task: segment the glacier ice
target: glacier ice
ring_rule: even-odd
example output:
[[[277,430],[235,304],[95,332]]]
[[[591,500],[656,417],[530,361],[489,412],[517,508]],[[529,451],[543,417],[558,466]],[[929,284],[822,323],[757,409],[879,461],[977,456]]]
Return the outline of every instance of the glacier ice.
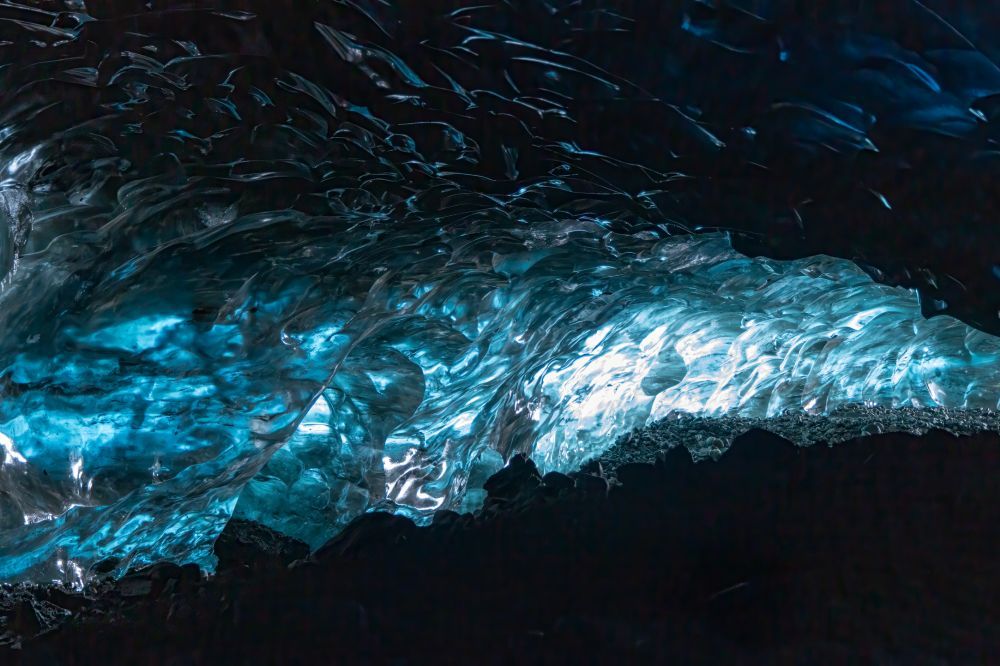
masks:
[[[543,468],[567,470],[610,445],[619,434],[674,412],[768,416],[794,409],[823,415],[846,403],[996,408],[1000,385],[1000,340],[946,316],[924,318],[915,292],[874,282],[855,263],[822,255],[788,261],[742,256],[724,233],[685,234],[728,217],[736,228],[757,229],[769,196],[730,198],[723,187],[695,197],[685,168],[706,159],[705,182],[719,184],[716,156],[755,164],[828,151],[846,159],[874,148],[869,110],[809,89],[805,101],[774,103],[754,128],[696,121],[694,107],[653,100],[638,86],[576,56],[500,34],[504,15],[473,8],[423,25],[398,19],[393,3],[320,3],[284,17],[281,3],[260,3],[260,16],[183,8],[118,13],[109,3],[88,15],[83,3],[0,3],[0,31],[18,32],[0,73],[5,92],[0,112],[0,578],[81,580],[98,560],[119,559],[119,570],[160,559],[211,563],[211,543],[232,514],[253,518],[317,545],[357,513],[379,507],[423,518],[438,507],[474,507],[484,479],[513,452],[530,452]],[[899,99],[879,92],[900,84],[861,66],[884,47],[858,39],[849,42],[851,85],[889,108],[878,121],[927,128],[946,97],[939,125],[963,135],[979,126],[954,97],[904,85]],[[577,131],[575,114],[611,114],[633,105],[666,129],[661,135],[615,124],[594,143]],[[307,59],[280,38],[294,29],[318,54]],[[820,46],[790,43],[786,47],[816,65]],[[865,184],[881,215],[889,199]],[[522,21],[541,40],[548,26]],[[439,36],[426,50],[424,27]],[[917,115],[895,113],[919,102]]]
[[[453,265],[477,301],[457,317],[449,304],[458,292],[423,283],[418,308],[462,336],[450,361],[425,355],[444,335],[435,330],[413,331],[399,350],[418,367],[397,375],[391,385],[369,361],[342,374],[314,405],[288,444],[248,487],[236,511],[317,545],[375,500],[389,500],[392,508],[413,513],[460,505],[469,473],[498,467],[504,454],[527,451],[546,469],[569,470],[608,447],[618,435],[672,413],[772,417],[789,410],[823,415],[843,405],[996,407],[1000,380],[1000,340],[946,317],[923,319],[914,293],[873,283],[854,263],[823,256],[789,262],[747,258],[733,251],[725,235],[673,237],[656,242],[608,233],[595,222],[564,238],[558,231],[548,240],[534,227],[530,249],[523,247],[505,257],[495,253],[483,271],[465,271]],[[373,424],[371,396],[399,406],[397,392],[408,378],[423,389],[394,428]],[[360,420],[363,442],[378,442],[375,447],[345,448],[357,435]],[[288,494],[300,492],[320,506],[296,501],[283,510]],[[320,501],[308,488],[332,488]]]
[[[0,327],[13,332],[2,345],[5,391],[0,413],[3,448],[3,574],[115,556],[136,564],[162,558],[208,560],[208,548],[250,483],[238,511],[317,544],[351,516],[378,504],[416,515],[460,504],[470,474],[516,451],[529,451],[544,468],[567,470],[611,444],[615,436],[676,410],[706,414],[770,415],[787,409],[823,412],[845,403],[995,407],[1000,383],[1000,341],[948,317],[923,318],[913,292],[875,283],[853,263],[823,256],[787,262],[740,256],[722,234],[651,238],[614,232],[598,219],[538,220],[461,217],[404,226],[388,221],[285,213],[244,216],[191,234],[96,276],[69,273],[58,243],[22,257],[0,296]]]

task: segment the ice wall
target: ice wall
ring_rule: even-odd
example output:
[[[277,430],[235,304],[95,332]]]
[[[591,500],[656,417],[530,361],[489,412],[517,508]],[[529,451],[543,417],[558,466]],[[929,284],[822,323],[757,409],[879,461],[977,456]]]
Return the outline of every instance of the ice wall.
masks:
[[[162,558],[210,563],[211,542],[234,511],[318,544],[354,515],[375,506],[425,518],[435,507],[474,507],[479,483],[513,451],[530,452],[546,469],[570,469],[630,429],[674,411],[768,415],[787,409],[822,413],[843,404],[997,406],[997,340],[950,317],[921,315],[992,291],[961,285],[962,257],[976,257],[968,275],[992,281],[989,235],[992,188],[966,185],[992,181],[999,77],[987,56],[921,11],[907,24],[822,13],[796,23],[778,5],[720,12],[701,2],[668,3],[642,23],[626,15],[632,3],[533,3],[291,2],[213,3],[0,2],[0,578],[80,581],[95,562],[114,557],[120,569]],[[836,247],[838,256],[882,257],[883,280],[918,284],[935,299],[874,281],[852,262],[820,255],[786,261],[741,256],[731,242],[748,240],[800,257]],[[955,312],[991,315],[988,299]]]

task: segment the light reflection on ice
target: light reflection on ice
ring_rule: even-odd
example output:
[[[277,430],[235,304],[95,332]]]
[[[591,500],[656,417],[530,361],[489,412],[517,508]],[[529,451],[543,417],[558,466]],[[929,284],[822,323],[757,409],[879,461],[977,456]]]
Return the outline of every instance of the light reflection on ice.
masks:
[[[464,506],[468,480],[497,464],[485,451],[530,452],[543,469],[569,470],[611,445],[618,435],[675,412],[772,416],[789,409],[822,414],[850,401],[882,405],[996,407],[1000,382],[1000,341],[948,317],[923,318],[914,293],[874,283],[851,262],[821,256],[788,262],[742,257],[722,234],[655,240],[613,234],[579,223],[577,233],[536,225],[529,234],[536,260],[482,262],[476,253],[464,258],[460,250],[478,241],[456,230],[449,253],[436,249],[420,262],[399,256],[392,226],[383,230],[384,262],[326,259],[342,253],[343,239],[333,234],[313,237],[298,258],[315,272],[237,280],[209,321],[179,315],[193,293],[163,281],[156,303],[137,289],[85,325],[45,331],[40,343],[13,353],[9,376],[29,388],[0,402],[0,430],[6,468],[14,462],[25,470],[3,481],[26,523],[56,516],[77,526],[58,542],[75,558],[145,553],[142,557],[182,557],[204,547],[238,501],[237,512],[318,545],[359,512],[382,506],[420,518],[437,508]],[[513,255],[527,252],[520,228],[490,231],[492,244],[505,233]],[[12,299],[29,285],[23,272],[3,296]],[[187,262],[206,263],[194,243]],[[172,277],[190,269],[158,268]]]

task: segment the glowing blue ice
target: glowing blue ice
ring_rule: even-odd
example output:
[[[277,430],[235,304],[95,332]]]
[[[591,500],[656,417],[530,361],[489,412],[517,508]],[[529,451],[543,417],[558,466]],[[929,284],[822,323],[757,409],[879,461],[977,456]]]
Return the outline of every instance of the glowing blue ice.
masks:
[[[767,125],[724,135],[728,114],[710,126],[688,104],[651,103],[650,92],[578,57],[485,29],[504,14],[478,9],[409,31],[387,3],[313,3],[283,24],[281,6],[259,2],[260,17],[188,8],[164,21],[159,2],[136,14],[102,2],[92,18],[74,1],[63,10],[9,5],[11,40],[0,74],[5,90],[0,126],[0,578],[81,580],[94,562],[116,557],[119,570],[162,558],[211,564],[211,543],[235,511],[318,545],[361,511],[380,506],[421,518],[440,507],[474,507],[482,480],[514,451],[530,452],[543,468],[569,470],[631,429],[675,411],[769,415],[788,409],[823,413],[845,403],[996,407],[1000,388],[1000,341],[948,317],[923,318],[914,293],[873,283],[856,265],[824,256],[788,262],[740,257],[725,236],[670,236],[697,208],[698,196],[672,211],[668,199],[685,199],[683,165],[734,146],[719,165],[743,164],[769,141]],[[884,62],[880,45],[850,33],[851,61],[826,103],[776,102],[770,110],[795,112],[788,139],[809,153],[822,149],[846,156],[876,149],[867,133],[877,117],[839,95],[873,73],[860,62]],[[900,86],[878,119],[888,131],[935,128],[947,136],[986,135],[966,109],[981,89],[954,95],[923,67],[906,64],[918,87]],[[672,129],[605,156],[624,131],[592,141],[566,135],[635,100],[634,120],[659,117]],[[630,161],[640,149],[684,157],[652,169]],[[722,45],[710,25],[698,20],[684,28]],[[412,64],[388,51],[410,39]],[[858,87],[875,98],[890,88],[880,83]],[[424,42],[423,27],[444,36]],[[901,204],[870,190],[887,207]]]
[[[75,577],[83,565],[111,556],[134,564],[162,558],[208,562],[210,543],[234,510],[318,544],[352,516],[378,504],[419,516],[437,508],[461,506],[470,474],[482,477],[513,451],[530,451],[545,469],[569,469],[610,445],[618,434],[674,411],[768,415],[787,409],[824,412],[846,402],[996,407],[1000,377],[1000,341],[947,317],[924,319],[912,292],[875,284],[852,263],[821,256],[787,263],[735,254],[725,236],[652,238],[611,232],[599,219],[518,221],[479,227],[471,220],[430,227],[274,212],[206,228],[95,275],[67,271],[65,247],[80,242],[63,236],[43,250],[23,256],[0,296],[4,390],[0,411],[3,540],[0,544],[0,574]]]

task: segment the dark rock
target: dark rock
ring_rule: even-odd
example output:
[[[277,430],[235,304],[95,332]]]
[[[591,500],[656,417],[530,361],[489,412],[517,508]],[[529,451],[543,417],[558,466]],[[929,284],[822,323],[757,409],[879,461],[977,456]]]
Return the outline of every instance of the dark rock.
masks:
[[[330,623],[330,627],[347,636],[353,633],[367,631],[369,620],[367,611],[363,605],[353,600],[343,600],[330,605],[324,616]]]
[[[191,567],[185,568],[170,562],[161,562],[129,571],[116,585],[119,594],[125,598],[148,596],[156,598],[165,592],[170,593],[177,587],[179,582],[188,578],[192,573]],[[200,570],[197,565],[193,565],[199,576]]]
[[[608,478],[582,473],[548,476],[531,492],[516,491],[514,500],[493,499],[492,510],[475,515],[443,511],[426,530],[404,517],[384,513],[364,514],[302,567],[251,570],[237,579],[220,574],[184,591],[177,583],[178,568],[164,564],[128,574],[138,585],[166,579],[160,598],[137,596],[123,606],[115,594],[82,611],[87,620],[64,623],[61,632],[44,632],[58,620],[47,601],[33,605],[43,645],[58,646],[57,654],[86,654],[90,663],[166,663],[187,652],[199,663],[425,663],[446,653],[460,663],[655,663],[826,662],[852,652],[822,646],[844,646],[891,661],[987,662],[997,634],[995,555],[998,546],[1000,442],[992,433],[960,439],[935,431],[924,437],[882,435],[833,447],[798,448],[770,436],[752,432],[717,462],[694,463],[685,449],[668,451],[657,465],[618,465],[610,501],[593,501],[608,491]],[[33,591],[16,587],[0,593],[0,608],[6,616]],[[550,481],[564,485],[569,478],[576,489],[546,495]],[[649,502],[647,490],[670,489]],[[0,642],[19,644],[12,630]],[[912,601],[932,598],[932,606]],[[531,470],[525,460],[514,467]]]
[[[466,514],[462,514],[456,519],[452,525],[452,532],[469,529],[473,527],[477,524],[477,518],[475,514],[467,513]]]
[[[321,546],[313,555],[314,560],[321,561],[335,557],[358,557],[364,552],[392,546],[406,540],[416,529],[415,522],[403,516],[382,512],[366,513],[354,520],[344,531]]]
[[[542,479],[543,485],[558,491],[568,489],[574,487],[574,482],[572,478],[562,473],[553,471],[554,472],[548,472]]]
[[[629,463],[619,467],[616,471],[616,479],[629,490],[650,490],[662,487],[663,480],[662,476],[659,472],[653,465],[641,463]]]
[[[315,568],[317,566],[317,562],[311,557],[300,559],[292,562],[288,565],[288,569],[291,570]]]
[[[16,603],[9,616],[8,624],[8,628],[19,636],[26,637],[31,637],[37,635],[43,629],[43,624],[35,602],[29,599],[23,599]]]
[[[231,519],[215,544],[214,552],[218,559],[217,571],[221,573],[227,571],[247,567],[254,568],[265,567],[287,567],[291,562],[308,556],[309,548],[307,544],[257,523],[240,519]]]
[[[759,469],[773,469],[780,466],[790,464],[800,451],[799,447],[787,439],[776,434],[759,428],[754,428],[743,434],[736,437],[725,455],[726,461],[726,469],[734,469],[745,470],[749,475]]]
[[[176,589],[179,581],[184,577],[185,573],[181,567],[175,564],[167,562],[163,562],[154,565],[150,568],[149,575],[153,583],[153,589],[151,593],[154,597],[158,597],[165,592],[170,593]]]
[[[171,603],[166,618],[167,622],[178,623],[190,622],[195,616],[194,610],[191,606],[190,600],[184,595],[176,593],[171,596]]]
[[[603,477],[585,473],[575,473],[573,476],[576,488],[586,495],[594,497],[606,496],[609,490],[609,481]]]
[[[72,594],[58,588],[52,588],[47,590],[46,599],[51,603],[58,607],[71,612],[75,612],[87,606],[89,603],[88,599],[79,594]]]
[[[202,571],[198,564],[194,563],[187,563],[181,566],[181,574],[180,579],[186,583],[196,583],[202,581]]]
[[[436,512],[433,517],[432,524],[436,526],[447,526],[452,525],[458,521],[461,517],[459,513],[454,511],[445,509]]]
[[[153,581],[148,575],[142,574],[132,574],[124,577],[117,582],[116,588],[120,596],[124,598],[144,597],[150,595],[153,589]]]
[[[118,567],[120,560],[116,558],[109,558],[97,562],[92,568],[93,573],[99,575],[103,575],[111,573]]]
[[[682,446],[677,446],[660,451],[656,454],[654,464],[661,469],[684,473],[693,468],[695,464],[689,450]]]
[[[182,567],[171,562],[159,562],[148,567],[145,571],[150,578],[155,581],[163,581],[173,579],[180,579],[184,574]]]
[[[542,478],[534,462],[522,454],[516,454],[508,461],[507,465],[489,478],[483,486],[490,499],[512,500],[518,497],[534,491],[542,484]]]

